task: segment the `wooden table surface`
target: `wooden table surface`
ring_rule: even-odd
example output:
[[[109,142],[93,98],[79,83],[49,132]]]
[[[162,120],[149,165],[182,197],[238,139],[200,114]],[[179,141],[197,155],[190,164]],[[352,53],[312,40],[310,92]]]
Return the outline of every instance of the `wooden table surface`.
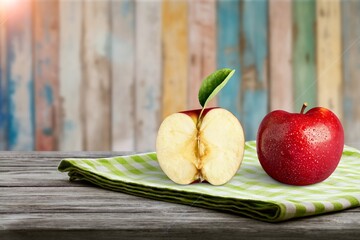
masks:
[[[0,152],[0,240],[19,239],[70,239],[147,239],[151,238],[162,239],[186,239],[190,238],[205,239],[279,239],[300,239],[304,238],[315,239],[360,239],[360,207],[338,213],[294,220],[282,223],[267,223],[231,214],[183,205],[157,201],[102,189],[84,182],[69,182],[67,174],[58,172],[57,167],[61,159],[67,157],[105,157],[122,154],[113,152],[77,152],[73,153],[59,152]]]

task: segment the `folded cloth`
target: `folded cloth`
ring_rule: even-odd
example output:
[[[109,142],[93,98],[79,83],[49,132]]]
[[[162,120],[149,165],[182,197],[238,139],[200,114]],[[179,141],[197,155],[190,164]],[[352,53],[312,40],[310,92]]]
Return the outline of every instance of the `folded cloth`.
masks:
[[[156,153],[149,153],[98,159],[63,159],[58,168],[60,172],[69,172],[70,180],[85,180],[103,188],[164,201],[178,203],[230,212],[264,221],[273,222],[285,221],[289,219],[332,212],[360,206],[360,151],[345,145],[340,163],[335,172],[326,180],[317,184],[306,186],[292,186],[280,183],[269,177],[263,170],[258,160],[256,152],[256,142],[246,142],[244,158],[240,169],[231,181],[221,186],[213,186],[207,183],[196,183],[188,185],[179,185],[168,179],[161,169],[157,161]]]

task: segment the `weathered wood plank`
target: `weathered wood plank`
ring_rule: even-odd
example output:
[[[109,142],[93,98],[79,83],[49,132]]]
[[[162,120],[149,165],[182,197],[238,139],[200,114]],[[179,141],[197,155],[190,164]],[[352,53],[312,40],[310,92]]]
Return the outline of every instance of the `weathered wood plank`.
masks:
[[[344,117],[343,121],[345,130],[345,143],[354,147],[360,148],[359,134],[360,132],[360,109],[358,105],[360,102],[360,96],[359,92],[360,88],[360,42],[359,38],[360,34],[360,20],[359,16],[360,12],[360,1],[342,1],[342,34],[343,46],[342,50],[344,55],[343,58],[343,74],[344,79],[343,86],[343,101]]]
[[[113,151],[109,152],[103,151],[92,151],[80,152],[82,151],[66,152],[44,151],[38,152],[34,151],[30,152],[14,151],[0,151],[0,160],[3,165],[3,160],[10,159],[20,159],[13,163],[20,163],[20,165],[26,163],[27,159],[34,159],[31,161],[42,161],[50,159],[57,159],[59,160],[63,158],[89,158],[96,157],[94,158],[120,155],[124,155],[129,154],[135,152],[128,152],[120,151],[122,152]],[[26,159],[22,162],[21,159]]]
[[[270,110],[281,109],[287,111],[293,111],[293,98],[292,63],[292,1],[286,0],[278,0],[276,1],[269,1],[269,64],[270,64],[269,68],[270,77],[269,75],[270,84],[269,95],[270,103]]]
[[[34,87],[33,72],[32,68],[33,64],[32,37],[32,8],[30,0],[24,0],[19,4],[11,8],[7,11],[8,17],[6,24],[7,28],[6,43],[7,41],[7,81],[9,121],[8,124],[8,148],[11,150],[34,150],[34,115],[35,111],[34,98]]]
[[[163,62],[163,88],[162,101],[162,119],[173,113],[185,110],[187,109],[187,89],[188,67],[188,8],[187,1],[183,0],[164,0],[162,3],[162,30]]]
[[[217,68],[231,68],[236,70],[236,71],[232,78],[218,95],[218,105],[230,111],[242,121],[242,116],[240,116],[240,98],[243,96],[240,96],[241,77],[242,75],[240,65],[240,22],[241,24],[240,15],[240,0],[231,0],[227,1],[218,1],[217,4]]]
[[[31,169],[29,170],[15,171],[5,172],[1,172],[0,177],[0,187],[62,187],[69,186],[70,183],[67,177],[59,172],[58,173],[55,167],[51,170],[38,168],[38,170]]]
[[[317,0],[316,5],[317,26],[316,24],[317,32],[317,58],[318,102],[319,105],[330,109],[342,120],[343,113],[342,102],[342,61],[341,38],[341,30],[340,26],[341,22],[340,5],[340,0],[334,0],[330,1],[324,0]]]
[[[83,69],[82,104],[83,115],[82,122],[84,137],[84,150],[111,150],[111,77],[110,22],[110,2],[106,0],[104,1],[83,1],[83,36],[82,51]]]
[[[299,220],[277,225],[265,223],[228,214],[220,213],[208,210],[204,210],[200,212],[187,211],[188,209],[183,206],[185,210],[181,213],[168,211],[158,211],[155,213],[150,213],[146,212],[142,213],[137,212],[131,213],[70,213],[45,213],[1,214],[0,217],[3,228],[2,234],[11,234],[10,230],[21,230],[26,230],[27,236],[33,236],[40,237],[34,239],[46,239],[41,237],[53,234],[52,236],[63,237],[67,236],[71,239],[77,239],[81,236],[87,239],[100,239],[94,237],[104,236],[101,239],[113,239],[120,236],[127,236],[127,238],[140,237],[148,239],[151,235],[157,239],[179,239],[189,238],[224,239],[233,239],[235,235],[241,239],[277,239],[281,238],[292,239],[302,239],[305,234],[308,239],[331,239],[335,238],[348,239],[356,239],[359,233],[358,213],[349,211],[345,213],[341,213],[313,218]],[[36,234],[36,230],[42,234]],[[17,235],[14,231],[12,236]],[[20,236],[21,232],[17,232]],[[65,234],[69,232],[73,234]]]
[[[64,151],[68,151],[83,150],[83,130],[81,118],[81,95],[80,95],[83,84],[82,79],[81,49],[82,31],[82,1],[59,1],[60,15],[60,28],[59,65],[59,76],[60,82],[59,87],[61,102],[60,101],[61,107],[60,129],[59,138],[59,150]]]
[[[89,184],[80,182],[69,182],[65,173],[58,173],[55,167],[33,167],[34,161],[39,161],[38,156],[51,156],[49,152],[33,153],[13,152],[0,152],[10,155],[22,154],[24,158],[23,166],[12,169],[8,168],[8,174],[5,179],[18,179],[19,182],[29,184],[24,186],[2,185],[3,171],[0,175],[0,192],[3,193],[0,198],[0,239],[22,239],[26,238],[41,239],[45,236],[50,237],[76,239],[83,237],[87,239],[96,239],[100,236],[111,237],[125,236],[125,238],[134,238],[134,233],[141,234],[135,236],[148,238],[152,235],[157,238],[162,237],[166,239],[180,237],[194,237],[219,239],[219,237],[233,239],[234,235],[241,236],[247,239],[280,239],[300,239],[305,235],[310,239],[327,239],[337,237],[344,239],[354,239],[360,233],[359,208],[348,210],[338,213],[300,219],[278,224],[274,229],[274,224],[262,222],[235,215],[194,207],[152,200],[97,188]],[[66,152],[53,152],[53,157],[74,154]],[[0,161],[0,172],[3,168],[3,161]],[[88,154],[88,152],[84,152],[77,155]],[[26,160],[26,156],[33,156]],[[23,173],[27,171],[27,178]],[[50,182],[54,185],[45,184]]]
[[[59,6],[57,1],[34,1],[33,8],[34,6],[33,42],[34,50],[34,75],[36,116],[35,117],[35,150],[58,150],[59,124],[60,117],[59,112],[59,39]]]
[[[135,58],[135,2],[131,0],[125,0],[123,1],[112,1],[111,12],[112,22],[111,20],[112,43],[112,100],[112,150],[122,151],[123,150],[135,150],[135,115],[134,111],[135,107],[135,65],[136,67]]]
[[[294,97],[294,110],[299,111],[304,102],[308,102],[309,109],[313,107],[317,106],[317,93],[316,70],[315,62],[316,52],[315,30],[316,24],[316,9],[315,0],[297,0],[293,2],[293,79],[294,83],[293,87]]]
[[[6,20],[7,22],[6,10],[3,2],[0,2],[0,150],[7,150],[7,117],[8,119],[7,112],[7,90],[6,69],[7,71],[6,62],[7,64],[6,57],[7,52],[6,43]]]
[[[247,140],[255,140],[259,124],[268,111],[268,78],[267,74],[268,54],[268,33],[268,2],[265,0],[259,0],[257,1],[243,1],[241,8],[241,20],[242,25],[241,32],[241,56],[242,78],[240,95],[241,97],[241,116]]]
[[[0,209],[0,213],[45,213],[49,212],[60,213],[74,212],[81,213],[89,213],[93,212],[112,213],[116,212],[121,213],[142,213],[146,212],[155,214],[158,211],[166,212],[168,211],[181,213],[184,209],[182,205],[165,203],[154,200],[144,198],[113,191],[111,191],[95,187],[89,184],[75,184],[71,183],[64,187],[28,187],[24,188],[20,187],[1,187],[2,196]],[[189,208],[194,212],[201,212],[200,208]]]
[[[161,111],[160,107],[161,97],[162,62],[161,39],[161,1],[146,1],[138,0],[136,3],[136,60],[137,67],[136,72],[136,83],[135,87],[136,91],[136,105],[135,109],[136,123],[135,129],[136,137],[136,151],[140,151],[155,150],[155,144],[158,128],[160,123]]]
[[[188,109],[196,109],[201,107],[198,98],[198,93],[202,80],[211,73],[216,70],[216,0],[200,0],[198,1],[188,1],[189,23],[189,51],[188,66],[189,70],[188,81]],[[217,105],[216,97],[209,103],[208,107],[212,107]]]

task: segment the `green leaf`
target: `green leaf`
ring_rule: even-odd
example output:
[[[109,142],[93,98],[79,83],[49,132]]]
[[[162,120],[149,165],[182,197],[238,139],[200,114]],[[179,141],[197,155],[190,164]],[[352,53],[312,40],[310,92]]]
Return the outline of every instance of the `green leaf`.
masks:
[[[200,103],[203,108],[205,108],[209,101],[213,99],[220,90],[225,86],[228,81],[232,76],[234,73],[236,71],[228,68],[224,68],[216,71],[204,79],[201,85],[199,90],[198,97]]]

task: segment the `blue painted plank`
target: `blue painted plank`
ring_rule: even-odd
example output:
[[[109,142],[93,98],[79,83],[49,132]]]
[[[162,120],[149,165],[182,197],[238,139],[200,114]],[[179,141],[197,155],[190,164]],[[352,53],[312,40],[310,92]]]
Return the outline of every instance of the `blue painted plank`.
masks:
[[[217,64],[218,68],[226,68],[224,67],[235,69],[236,71],[232,78],[219,94],[218,97],[218,102],[220,106],[232,112],[237,117],[242,120],[240,104],[240,94],[239,96],[241,79],[240,56],[240,0],[230,0],[228,1],[218,1],[217,6]]]
[[[268,2],[265,0],[258,0],[254,1],[244,0],[241,6],[241,51],[242,85],[240,93],[242,100],[242,104],[241,111],[243,123],[247,140],[255,140],[259,124],[268,111],[267,71],[268,45],[268,38],[267,34],[268,26]]]
[[[6,36],[5,25],[6,19],[5,14],[6,16],[5,8],[2,8],[0,2],[0,151],[2,150],[6,150],[7,146],[7,97],[6,64]]]
[[[7,44],[7,80],[8,84],[7,89],[9,97],[8,100],[8,108],[9,112],[8,119],[8,146],[10,150],[34,150],[34,84],[32,68],[32,30],[31,32],[32,23],[31,0],[24,0],[16,8],[12,8],[8,11],[7,32],[6,38]]]

